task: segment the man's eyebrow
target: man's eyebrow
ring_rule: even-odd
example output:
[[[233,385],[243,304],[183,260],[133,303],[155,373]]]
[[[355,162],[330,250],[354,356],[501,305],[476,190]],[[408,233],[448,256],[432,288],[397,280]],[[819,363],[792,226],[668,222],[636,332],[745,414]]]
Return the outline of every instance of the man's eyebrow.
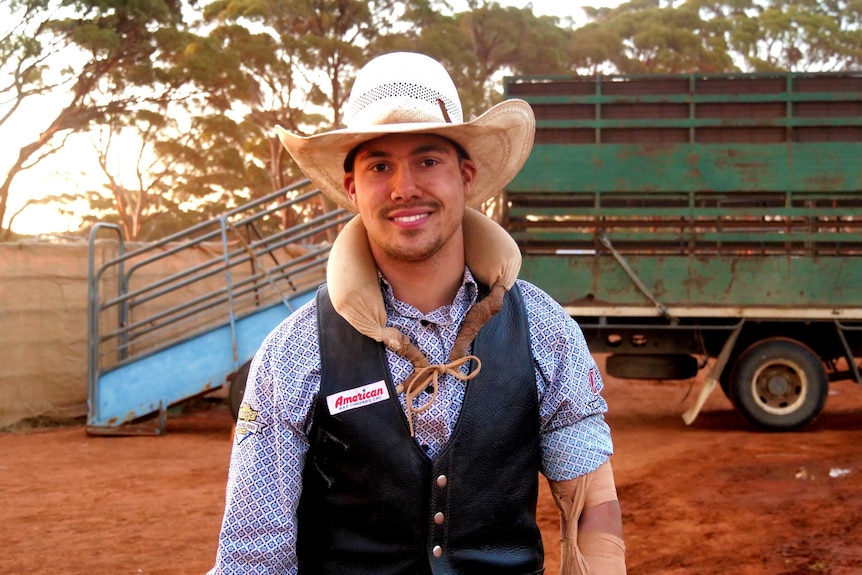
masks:
[[[360,149],[356,156],[357,158],[361,157],[372,158],[384,158],[390,156],[386,151],[378,149],[366,149]]]
[[[418,147],[411,152],[411,155],[418,155],[431,152],[444,153],[448,153],[451,149],[451,147],[443,143],[428,143],[430,144],[425,144]]]

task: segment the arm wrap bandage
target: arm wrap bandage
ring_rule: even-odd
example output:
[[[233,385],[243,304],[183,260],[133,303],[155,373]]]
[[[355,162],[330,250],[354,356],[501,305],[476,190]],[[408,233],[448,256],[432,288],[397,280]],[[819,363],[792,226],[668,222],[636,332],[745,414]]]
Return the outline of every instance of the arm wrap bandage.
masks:
[[[561,575],[626,575],[625,546],[622,539],[613,534],[601,531],[577,529],[583,509],[618,500],[611,465],[609,461],[601,465],[596,471],[574,479],[560,482],[550,481],[550,487],[555,501],[561,513]]]

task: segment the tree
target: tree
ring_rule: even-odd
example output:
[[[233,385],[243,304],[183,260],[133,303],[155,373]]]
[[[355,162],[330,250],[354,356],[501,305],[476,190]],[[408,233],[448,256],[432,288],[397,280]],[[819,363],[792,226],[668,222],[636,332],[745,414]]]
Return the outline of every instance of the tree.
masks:
[[[179,89],[183,79],[171,73],[170,64],[182,38],[177,32],[182,23],[181,0],[13,0],[10,6],[14,18],[22,17],[21,24],[5,35],[2,49],[10,58],[3,63],[4,71],[13,70],[12,102],[3,118],[15,112],[23,99],[35,95],[66,88],[65,101],[53,116],[49,111],[47,123],[29,143],[21,147],[0,185],[0,240],[8,230],[3,225],[10,188],[16,176],[60,149],[70,134],[87,130],[102,119],[132,109],[146,101],[165,101]],[[64,64],[55,77],[47,77],[46,70],[49,62]]]
[[[91,190],[87,195],[92,211],[84,218],[85,224],[103,220],[116,223],[123,229],[125,239],[141,241],[152,240],[181,230],[209,217],[214,217],[248,200],[247,190],[265,186],[268,180],[266,171],[247,161],[246,138],[249,128],[222,115],[191,118],[188,124],[176,120],[183,115],[145,110],[137,113],[129,125],[120,121],[102,126],[96,152],[106,181],[102,190]],[[125,177],[111,159],[118,155],[114,140],[123,131],[132,133],[138,144],[132,177]]]
[[[486,85],[486,92],[493,96],[482,103],[486,106],[500,100],[499,88],[502,73],[536,74],[543,75],[563,73],[567,68],[567,53],[568,37],[566,31],[558,27],[556,19],[548,17],[536,17],[529,7],[521,9],[510,7],[503,8],[495,2],[491,2],[459,16],[459,20],[478,64],[478,76],[474,80]]]
[[[674,1],[663,7],[661,0],[632,0],[612,9],[585,8],[585,12],[594,22],[573,33],[572,60],[577,68],[596,70],[607,65],[623,74],[646,73],[726,72],[736,70],[724,37],[724,28],[702,17],[701,0],[687,0],[674,7]]]
[[[302,177],[274,134],[274,125],[280,125],[294,132],[307,134],[341,124],[353,70],[364,58],[365,46],[371,45],[397,21],[394,0],[363,2],[355,0],[216,0],[203,7],[201,27],[208,33],[189,45],[196,54],[193,79],[199,92],[187,105],[193,131],[202,137],[195,144],[186,140],[186,133],[166,137],[159,150],[170,157],[175,170],[181,170],[184,179],[171,188],[171,194],[181,190],[199,198],[199,211],[205,211],[212,200],[223,209],[228,198],[255,198],[283,188]],[[311,214],[284,213],[282,225],[289,226]],[[231,168],[237,177],[212,177],[219,165]]]
[[[22,147],[0,188],[0,225],[4,219],[9,188],[15,176],[63,147],[66,136],[83,131],[92,134],[105,185],[88,193],[95,217],[117,221],[132,240],[156,238],[247,199],[258,198],[303,178],[273,133],[276,123],[296,133],[308,134],[343,126],[354,71],[373,55],[394,50],[417,50],[443,61],[459,89],[466,118],[501,100],[501,77],[506,74],[728,72],[738,70],[841,69],[860,65],[862,1],[851,0],[631,0],[613,8],[584,8],[591,22],[575,30],[554,18],[534,16],[530,8],[505,7],[493,0],[468,0],[466,12],[454,13],[444,0],[212,0],[198,7],[193,0],[7,0],[12,17],[0,27],[0,71],[11,80],[0,88],[0,127],[29,98],[47,93],[66,94],[64,101],[28,145]],[[116,164],[118,138],[133,135],[139,144],[124,175]],[[332,207],[324,205],[284,213],[280,225],[288,226]]]
[[[768,0],[761,2],[728,2],[731,13],[726,16],[732,25],[727,28],[728,43],[752,71],[820,71],[858,69],[862,63],[862,3],[856,0]]]
[[[622,73],[675,72],[788,71],[817,71],[854,69],[862,65],[862,4],[857,0],[686,0],[682,1],[632,0],[613,8],[584,8],[591,23],[573,32],[572,58],[577,70],[595,71],[606,69]]]
[[[246,97],[226,99],[218,87],[209,91],[209,100],[239,111],[271,138],[273,125],[280,124],[296,133],[309,133],[342,125],[345,106],[353,73],[365,59],[367,48],[391,30],[397,19],[395,10],[398,3],[393,0],[360,1],[356,0],[215,0],[204,9],[205,20],[216,27],[209,36],[219,41],[224,53],[235,53],[238,57],[239,70],[250,84]],[[275,172],[272,179],[277,189],[282,183]],[[281,165],[280,158],[272,157],[273,165]]]
[[[556,18],[535,16],[530,8],[503,7],[496,1],[469,0],[467,11],[454,14],[447,13],[446,3],[416,0],[407,3],[403,20],[411,25],[402,33],[381,38],[373,53],[382,53],[394,50],[409,50],[425,53],[441,61],[450,73],[459,91],[466,118],[479,113],[502,99],[501,82],[503,74],[551,74],[565,72],[567,60],[568,31],[559,27]]]
[[[623,39],[607,27],[598,22],[591,22],[578,29],[573,31],[569,45],[570,67],[571,72],[593,75],[599,74],[612,67],[614,62],[620,59],[620,55],[624,52]]]
[[[45,15],[53,3],[49,0],[10,0],[6,7],[8,15],[4,17],[0,39],[0,74],[4,80],[0,88],[0,128],[7,127],[26,100],[51,92],[62,82],[62,78],[46,78],[47,66],[57,55],[61,44],[47,33],[51,20]],[[0,188],[0,241],[5,236],[3,224],[6,213],[9,189],[14,174],[38,162],[39,157],[28,165],[28,161],[38,148],[39,140],[20,150],[18,159],[8,162],[13,166]],[[43,151],[42,157],[49,155],[55,150]]]

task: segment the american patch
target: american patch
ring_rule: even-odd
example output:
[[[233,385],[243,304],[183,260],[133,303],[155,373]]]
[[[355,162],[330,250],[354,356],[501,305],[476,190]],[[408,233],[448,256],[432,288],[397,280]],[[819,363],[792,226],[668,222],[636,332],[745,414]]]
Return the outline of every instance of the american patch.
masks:
[[[389,399],[389,392],[384,380],[380,381],[327,396],[327,404],[331,415],[335,415],[346,411],[380,402]]]

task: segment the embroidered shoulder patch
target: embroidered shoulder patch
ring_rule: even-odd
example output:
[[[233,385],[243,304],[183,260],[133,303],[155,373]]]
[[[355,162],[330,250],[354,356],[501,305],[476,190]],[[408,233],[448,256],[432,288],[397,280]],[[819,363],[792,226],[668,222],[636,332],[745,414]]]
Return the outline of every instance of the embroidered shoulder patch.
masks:
[[[390,396],[385,381],[381,380],[380,381],[337,393],[327,396],[327,404],[330,414],[333,415],[361,407],[387,400]]]
[[[240,407],[237,418],[235,438],[238,445],[247,438],[262,431],[267,426],[257,420],[260,411],[254,409],[247,403],[243,402]]]

